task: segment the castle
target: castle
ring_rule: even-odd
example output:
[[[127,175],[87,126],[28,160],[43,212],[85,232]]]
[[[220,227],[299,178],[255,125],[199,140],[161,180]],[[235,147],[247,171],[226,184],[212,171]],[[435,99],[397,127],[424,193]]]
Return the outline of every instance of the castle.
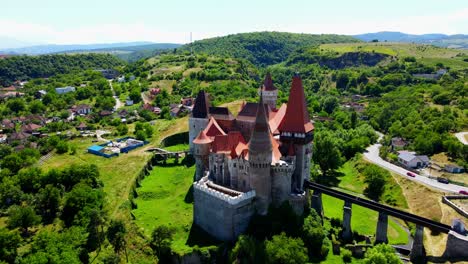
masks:
[[[310,177],[310,164],[312,156],[313,125],[309,117],[301,78],[297,74],[293,78],[288,103],[277,108],[278,89],[274,85],[271,77],[268,73],[259,91],[259,103],[244,103],[237,117],[233,116],[226,107],[211,107],[208,94],[201,90],[197,96],[193,110],[189,120],[189,134],[190,150],[196,161],[196,172],[194,186],[194,223],[218,239],[225,241],[234,240],[247,228],[251,218],[255,214],[266,215],[270,205],[278,206],[287,200],[298,215],[302,213],[307,201],[307,195],[303,187],[303,181]]]

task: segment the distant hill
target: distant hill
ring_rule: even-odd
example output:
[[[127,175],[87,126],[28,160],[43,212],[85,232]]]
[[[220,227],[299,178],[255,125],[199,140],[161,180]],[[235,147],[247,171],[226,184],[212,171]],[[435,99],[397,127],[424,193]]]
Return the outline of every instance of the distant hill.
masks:
[[[8,86],[17,80],[28,80],[34,78],[46,78],[57,74],[68,73],[78,70],[97,69],[103,69],[114,68],[125,64],[125,62],[114,56],[109,54],[87,54],[65,55],[60,55],[21,56],[13,56],[2,59],[0,59],[0,86]]]
[[[153,44],[134,46],[130,46],[113,48],[109,48],[89,50],[82,50],[62,52],[63,53],[107,53],[115,55],[120,58],[126,61],[130,62],[134,62],[138,60],[151,57],[159,54],[164,51],[169,50],[180,47],[182,44],[164,43],[156,43],[158,44]]]
[[[51,44],[49,45],[39,45],[19,48],[7,49],[0,50],[0,53],[5,54],[15,54],[36,55],[56,53],[79,52],[89,51],[104,50],[109,50],[107,51],[122,49],[131,49],[131,47],[139,47],[143,46],[156,45],[152,47],[160,45],[162,49],[168,46],[178,46],[178,44],[168,44],[166,43],[158,44],[150,42],[126,42],[124,43],[118,43],[96,44],[89,44],[56,45]]]
[[[315,46],[327,43],[338,43],[361,42],[352,36],[322,34],[322,35],[303,34],[279,32],[256,32],[252,33],[243,33],[207,39],[196,41],[192,44],[185,44],[180,50],[187,51],[193,48],[194,52],[203,53],[221,56],[229,56],[246,59],[258,66],[266,66],[278,63],[283,61],[295,50],[302,47],[311,46]]]
[[[418,35],[408,34],[400,32],[383,31],[383,32],[361,34],[352,36],[363,41],[370,42],[374,40],[378,40],[380,42],[402,42],[413,43],[430,44],[443,47],[456,48],[461,48],[468,49],[468,35],[459,34],[455,35],[436,34],[426,34]]]

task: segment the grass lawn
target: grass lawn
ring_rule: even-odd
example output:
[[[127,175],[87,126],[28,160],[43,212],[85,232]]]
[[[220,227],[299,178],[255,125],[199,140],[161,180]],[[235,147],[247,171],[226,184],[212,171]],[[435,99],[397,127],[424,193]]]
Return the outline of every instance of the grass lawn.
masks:
[[[146,178],[141,182],[141,186],[138,190],[138,197],[136,200],[138,208],[132,211],[136,218],[135,221],[139,227],[143,229],[145,234],[149,236],[154,228],[159,225],[166,225],[174,227],[176,231],[172,245],[172,249],[179,254],[184,253],[191,252],[191,247],[186,244],[188,240],[192,224],[193,216],[193,210],[191,192],[191,188],[193,181],[193,177],[195,170],[195,166],[187,167],[183,165],[172,165],[173,161],[169,159],[167,167],[156,166]]]
[[[378,218],[378,213],[372,210],[362,207],[358,205],[352,205],[352,214],[351,225],[353,231],[357,231],[361,234],[368,235],[375,235],[377,222]],[[331,218],[336,218],[343,219],[343,209],[344,201],[327,195],[322,195],[324,211],[325,216]],[[404,229],[399,226],[395,223],[389,218],[388,225],[388,235],[389,243],[394,244],[406,244],[408,240],[407,234]]]
[[[364,181],[364,176],[359,173],[355,166],[357,163],[362,162],[362,158],[356,159],[352,159],[346,162],[338,171],[339,174],[340,172],[338,188],[348,191],[355,194],[363,194],[365,189],[367,185]],[[381,201],[390,205],[395,206],[401,209],[405,209],[409,207],[408,206],[404,195],[400,187],[393,177],[389,176],[385,188],[384,192],[381,198]]]
[[[188,150],[189,148],[189,144],[185,143],[181,144],[179,144],[166,147],[164,147],[165,150],[172,151],[181,151]]]

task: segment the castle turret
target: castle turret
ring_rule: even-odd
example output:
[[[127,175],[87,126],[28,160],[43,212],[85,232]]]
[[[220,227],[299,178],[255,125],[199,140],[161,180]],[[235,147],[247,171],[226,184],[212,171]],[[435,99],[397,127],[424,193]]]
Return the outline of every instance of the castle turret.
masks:
[[[189,118],[189,140],[190,152],[193,153],[193,141],[199,134],[203,130],[204,130],[207,125],[209,120],[208,118],[209,108],[210,104],[208,98],[208,94],[201,90],[198,94],[195,101],[191,116]]]
[[[292,192],[302,193],[303,189],[303,180],[310,178],[310,164],[312,156],[312,144],[314,127],[310,120],[306,104],[305,96],[301,78],[296,74],[293,78],[288,104],[285,116],[278,128],[280,135],[280,140],[287,145],[291,145],[295,148],[289,152],[296,154],[296,165],[292,180]]]
[[[195,181],[197,181],[203,177],[204,173],[208,168],[208,159],[210,152],[210,146],[212,142],[212,140],[208,137],[204,131],[201,131],[197,137],[193,140],[193,153],[196,163],[196,170]]]
[[[278,90],[277,89],[274,85],[271,76],[272,75],[268,72],[265,77],[264,81],[261,88],[260,89],[260,96],[261,96],[264,103],[265,104],[269,105],[271,109],[276,109],[276,106],[278,94]]]
[[[272,160],[272,148],[273,150],[270,134],[269,125],[265,111],[265,109],[262,98],[260,96],[259,108],[258,106],[255,122],[255,124],[249,144],[249,152],[248,156],[250,171],[250,180],[251,188],[255,190],[257,195],[257,203],[256,201],[257,212],[262,215],[266,215],[271,199],[271,176],[270,172]]]

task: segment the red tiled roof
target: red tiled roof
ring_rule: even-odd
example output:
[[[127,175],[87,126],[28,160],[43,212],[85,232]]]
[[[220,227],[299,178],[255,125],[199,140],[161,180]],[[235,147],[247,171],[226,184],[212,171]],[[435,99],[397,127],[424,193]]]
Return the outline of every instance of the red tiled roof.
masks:
[[[193,141],[194,144],[208,144],[212,142],[212,140],[208,137],[204,131],[201,131],[199,134]]]
[[[286,104],[282,104],[281,107],[275,112],[271,112],[275,114],[271,116],[273,117],[271,119],[270,117],[269,123],[271,132],[274,134],[279,134],[278,128],[284,118],[285,114],[286,114],[287,106]]]
[[[246,143],[245,140],[239,131],[233,131],[231,132],[230,132],[226,135],[217,135],[214,140],[213,143],[213,147],[212,145],[213,152],[219,153],[221,152],[228,153],[232,152],[232,151],[239,143],[244,144]]]
[[[297,75],[295,75],[292,80],[292,84],[285,116],[278,128],[279,131],[292,132],[303,133],[307,133],[313,130],[314,128],[310,120],[306,104],[305,96],[301,78]]]
[[[214,137],[218,135],[226,135],[226,134],[221,128],[214,118],[212,117],[211,117],[207,126],[204,130],[205,134],[209,137]]]
[[[278,89],[274,86],[271,76],[272,75],[268,72],[266,75],[262,86],[262,90],[269,91],[274,91]]]

